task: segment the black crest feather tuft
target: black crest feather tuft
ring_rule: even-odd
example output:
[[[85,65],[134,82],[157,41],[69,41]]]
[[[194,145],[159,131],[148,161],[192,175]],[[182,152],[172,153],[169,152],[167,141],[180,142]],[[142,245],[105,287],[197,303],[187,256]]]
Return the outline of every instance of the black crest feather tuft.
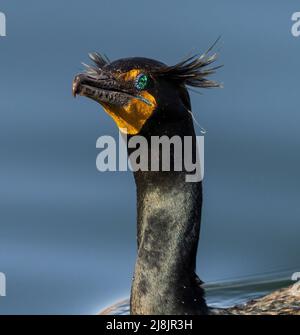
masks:
[[[89,58],[100,68],[101,68],[107,64],[111,63],[107,57],[107,56],[101,54],[97,52],[91,52],[93,53],[89,53]]]
[[[221,84],[212,80],[207,79],[207,76],[214,74],[216,70],[223,66],[207,67],[216,61],[218,55],[215,53],[211,54],[211,52],[214,47],[219,40],[219,38],[205,53],[199,56],[195,55],[190,57],[188,57],[183,60],[175,65],[171,66],[165,66],[160,68],[155,71],[155,75],[159,77],[165,77],[166,79],[190,86],[204,88],[221,87]]]
[[[91,76],[95,76],[100,75],[104,66],[110,63],[109,59],[106,56],[96,52],[91,52],[93,53],[89,53],[89,57],[94,63],[94,65],[91,65],[84,63],[81,64],[84,65],[86,69],[86,73]]]

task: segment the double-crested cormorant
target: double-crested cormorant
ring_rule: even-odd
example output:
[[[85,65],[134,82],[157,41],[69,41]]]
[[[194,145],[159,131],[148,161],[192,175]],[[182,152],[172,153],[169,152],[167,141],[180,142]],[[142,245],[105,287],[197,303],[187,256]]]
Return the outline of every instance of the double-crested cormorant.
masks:
[[[180,172],[171,165],[170,171],[151,171],[151,157],[157,159],[161,164],[162,158],[161,147],[154,149],[149,145],[152,136],[178,136],[182,139],[186,136],[192,137],[192,146],[186,149],[183,145],[182,154],[190,154],[195,160],[196,152],[196,139],[191,111],[191,106],[187,86],[191,86],[203,88],[218,87],[217,83],[206,78],[218,68],[208,66],[216,60],[216,54],[210,55],[210,51],[199,57],[190,57],[173,66],[168,66],[160,62],[145,58],[128,58],[111,62],[105,57],[97,53],[89,54],[95,65],[87,66],[87,71],[74,77],[72,94],[85,96],[99,102],[115,122],[121,131],[127,133],[129,137],[140,135],[148,139],[149,151],[148,171],[135,171],[134,175],[137,189],[137,238],[138,252],[132,286],[130,304],[131,314],[153,314],[196,315],[209,313],[200,281],[195,272],[196,257],[200,228],[202,200],[202,182],[186,182],[186,172],[184,164]],[[128,148],[129,154],[133,150]],[[171,158],[174,153],[171,149]]]
[[[137,210],[138,252],[131,294],[131,314],[207,314],[207,308],[201,283],[195,272],[196,256],[199,235],[202,200],[202,181],[186,183],[186,171],[183,165],[181,171],[176,171],[171,163],[170,171],[135,171],[134,175],[137,189]],[[188,58],[174,66],[167,66],[160,62],[145,58],[130,58],[117,60],[111,63],[104,57],[94,52],[90,57],[96,65],[87,67],[87,71],[76,76],[73,82],[73,93],[88,97],[99,102],[121,130],[126,131],[129,137],[137,135],[144,136],[150,144],[150,137],[167,135],[170,139],[175,135],[184,140],[184,136],[190,136],[193,145],[189,149],[182,148],[183,156],[188,149],[194,158],[196,154],[196,139],[191,112],[190,100],[186,85],[198,87],[216,87],[220,85],[205,78],[217,68],[207,68],[216,58],[215,54]],[[161,146],[154,156],[161,161],[162,157]],[[153,155],[149,156],[149,170]],[[156,149],[149,148],[149,152]]]

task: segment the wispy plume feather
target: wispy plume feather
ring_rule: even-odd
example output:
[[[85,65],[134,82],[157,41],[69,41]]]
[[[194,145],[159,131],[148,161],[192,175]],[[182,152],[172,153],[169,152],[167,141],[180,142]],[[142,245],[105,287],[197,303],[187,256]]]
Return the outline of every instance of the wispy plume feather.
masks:
[[[111,63],[106,55],[103,55],[97,52],[91,52],[93,53],[89,53],[89,58],[100,68],[101,68],[107,64]]]
[[[94,63],[94,65],[83,63],[82,64],[85,68],[86,73],[91,76],[96,76],[100,75],[104,66],[110,63],[109,59],[104,55],[100,55],[102,54],[95,52],[91,52],[93,53],[89,53],[89,57]]]
[[[212,67],[208,67],[217,60],[218,55],[215,53],[211,54],[211,52],[215,46],[218,42],[220,38],[218,38],[214,44],[202,55],[196,55],[186,58],[180,62],[173,66],[165,66],[156,70],[155,75],[159,77],[165,77],[166,79],[185,84],[185,85],[194,87],[203,88],[221,87],[221,84],[212,80],[207,79],[207,77],[215,73],[216,70],[223,66],[223,65]]]
[[[86,73],[90,75],[95,75],[100,74],[100,69],[94,66],[87,64],[83,62],[82,63],[82,64],[85,68]]]

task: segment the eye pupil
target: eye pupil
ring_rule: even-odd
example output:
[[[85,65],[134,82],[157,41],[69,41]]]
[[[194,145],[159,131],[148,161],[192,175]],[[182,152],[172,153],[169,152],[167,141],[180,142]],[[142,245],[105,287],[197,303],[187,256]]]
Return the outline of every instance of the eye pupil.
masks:
[[[138,75],[136,79],[136,83],[135,85],[138,90],[142,90],[146,88],[149,80],[148,81],[148,76],[144,74],[139,74],[141,75]]]

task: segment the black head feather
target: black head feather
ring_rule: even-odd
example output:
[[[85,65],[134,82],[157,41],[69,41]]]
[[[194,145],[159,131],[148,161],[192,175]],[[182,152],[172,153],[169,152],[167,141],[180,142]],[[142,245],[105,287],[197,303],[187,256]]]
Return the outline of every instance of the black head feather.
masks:
[[[85,63],[81,63],[85,66],[86,70],[86,73],[92,77],[96,77],[100,75],[101,75],[102,69],[104,66],[110,64],[110,62],[108,58],[106,56],[96,52],[91,52],[93,53],[89,53],[89,57],[94,63],[94,65],[90,65]]]
[[[195,55],[184,59],[175,65],[169,66],[163,63],[150,59],[138,57],[129,58],[125,58],[111,62],[106,56],[96,52],[89,53],[89,58],[93,61],[94,65],[88,65],[84,63],[83,64],[86,68],[86,73],[92,77],[99,77],[105,68],[110,71],[119,70],[126,72],[133,68],[140,68],[150,72],[155,77],[164,79],[168,81],[172,81],[178,84],[200,88],[204,88],[221,87],[222,85],[215,81],[207,79],[207,77],[215,73],[216,70],[223,66],[208,67],[217,60],[217,53],[210,53],[219,40],[220,38],[202,55]]]
[[[215,73],[218,68],[222,67],[222,65],[214,67],[207,67],[211,64],[216,61],[217,57],[217,53],[210,54],[210,52],[215,45],[219,39],[205,52],[205,53],[199,56],[195,55],[194,56],[188,57],[183,60],[175,65],[171,66],[165,66],[160,68],[155,71],[155,75],[158,77],[162,77],[169,80],[190,86],[204,88],[221,87],[220,83],[207,79],[206,77]]]
[[[89,53],[89,58],[100,68],[101,68],[106,65],[110,63],[110,62],[107,56],[105,55],[103,55],[97,52],[91,52],[93,53]]]

